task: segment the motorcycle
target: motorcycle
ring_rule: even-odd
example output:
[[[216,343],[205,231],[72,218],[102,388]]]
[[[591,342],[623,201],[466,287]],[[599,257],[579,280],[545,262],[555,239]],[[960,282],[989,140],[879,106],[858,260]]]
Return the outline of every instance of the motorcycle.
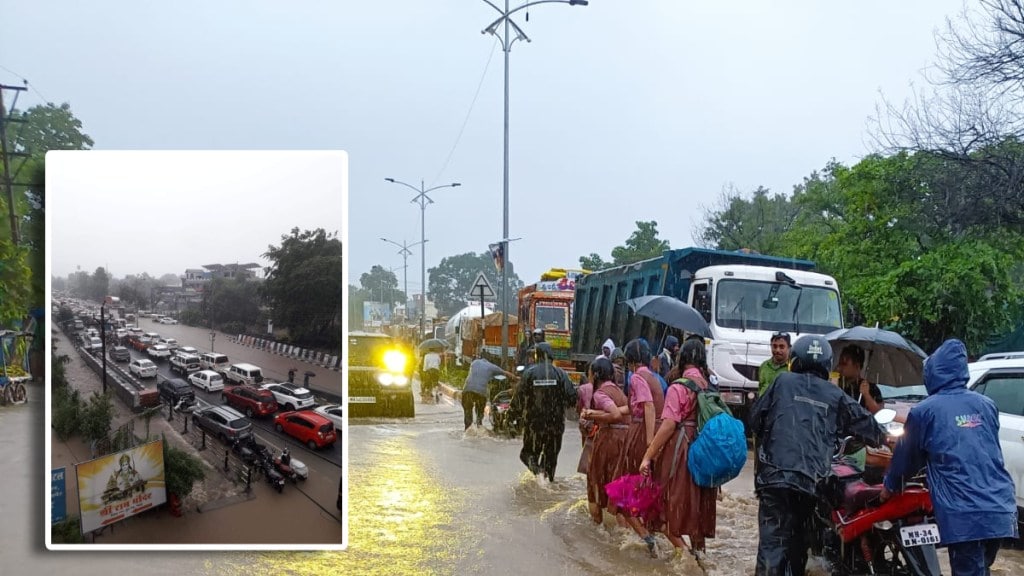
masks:
[[[273,464],[276,470],[295,484],[300,480],[305,481],[308,477],[308,467],[302,462],[291,456],[288,464],[283,464],[279,455],[273,458]]]
[[[490,386],[490,397],[487,407],[488,416],[492,429],[495,433],[514,438],[519,430],[518,423],[511,417],[510,411],[512,396],[512,389],[502,374],[493,379]]]
[[[852,436],[843,439],[832,463],[832,475],[823,482],[814,519],[812,551],[830,561],[835,575],[872,574],[885,574],[893,576],[940,576],[939,562],[935,546],[940,540],[929,492],[923,477],[917,477],[884,503],[879,500],[883,485],[869,484],[863,480],[863,472],[845,462],[842,456]],[[876,414],[876,420],[884,426],[891,439],[902,435],[902,424],[892,422],[897,412],[884,408]]]
[[[268,482],[274,489],[280,493],[282,493],[285,482],[285,478],[281,473],[277,471],[270,458],[264,458],[259,461],[259,465],[263,472],[264,476]]]

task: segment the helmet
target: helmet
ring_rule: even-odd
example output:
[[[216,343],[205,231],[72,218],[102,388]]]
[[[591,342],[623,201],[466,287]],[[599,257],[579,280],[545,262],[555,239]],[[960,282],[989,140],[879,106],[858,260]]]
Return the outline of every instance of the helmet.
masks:
[[[634,339],[626,344],[624,353],[627,364],[636,364],[645,365],[649,364],[651,355],[649,347],[646,342],[640,339]]]
[[[830,343],[822,337],[808,335],[801,337],[794,342],[791,351],[792,364],[790,368],[793,373],[810,373],[827,380],[832,367],[833,357]]]

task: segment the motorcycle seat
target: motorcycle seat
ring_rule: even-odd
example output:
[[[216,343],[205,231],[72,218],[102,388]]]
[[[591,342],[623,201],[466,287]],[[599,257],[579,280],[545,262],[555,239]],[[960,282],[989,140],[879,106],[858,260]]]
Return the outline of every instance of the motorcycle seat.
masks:
[[[880,503],[879,498],[883,488],[882,484],[875,485],[860,481],[850,482],[845,488],[844,497],[844,504],[847,514],[853,514],[858,512],[872,504],[876,504]]]

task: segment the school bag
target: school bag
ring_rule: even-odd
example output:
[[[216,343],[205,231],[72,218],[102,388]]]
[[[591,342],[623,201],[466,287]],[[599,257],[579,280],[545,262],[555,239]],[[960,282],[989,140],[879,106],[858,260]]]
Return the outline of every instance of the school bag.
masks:
[[[718,392],[710,389],[704,390],[688,379],[683,378],[675,381],[695,393],[697,400],[697,437],[689,447],[687,465],[694,482],[699,486],[710,488],[718,487],[738,476],[746,463],[747,446],[743,423],[733,416]]]

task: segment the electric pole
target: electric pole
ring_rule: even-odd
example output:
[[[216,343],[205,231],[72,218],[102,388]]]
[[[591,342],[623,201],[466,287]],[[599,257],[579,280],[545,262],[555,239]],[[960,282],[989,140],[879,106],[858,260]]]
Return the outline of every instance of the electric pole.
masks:
[[[2,153],[3,178],[8,206],[12,239],[15,245],[20,244],[20,237],[14,199],[12,178],[9,159],[11,155],[22,156],[27,156],[27,154],[10,152],[7,138],[7,126],[10,122],[25,121],[21,119],[13,120],[8,118],[3,96],[4,90],[12,90],[16,92],[25,91],[26,87],[9,86],[0,84],[0,153]],[[12,111],[17,100],[17,93],[12,108]]]

